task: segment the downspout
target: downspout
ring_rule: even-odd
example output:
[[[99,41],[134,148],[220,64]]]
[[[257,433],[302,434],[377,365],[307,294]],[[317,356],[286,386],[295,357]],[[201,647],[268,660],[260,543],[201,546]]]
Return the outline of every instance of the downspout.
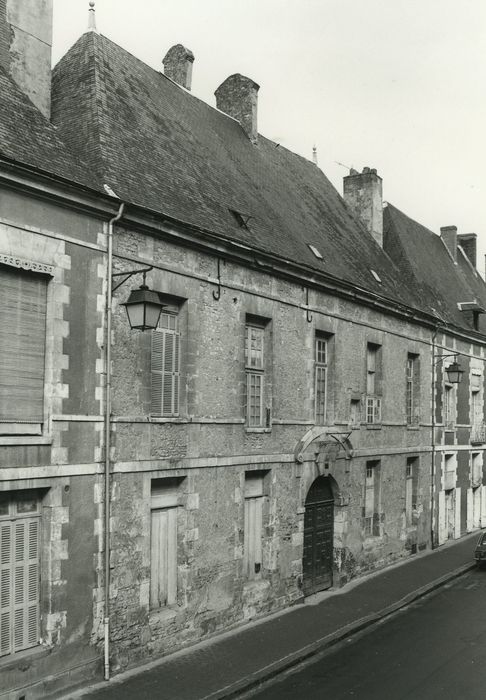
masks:
[[[104,511],[104,677],[107,682],[110,678],[110,573],[110,551],[111,547],[110,538],[110,470],[111,462],[110,458],[111,446],[111,345],[112,324],[113,244],[113,236],[114,226],[121,218],[124,212],[125,204],[121,202],[117,215],[109,221],[108,228],[107,251],[107,281],[106,304],[106,331],[105,368],[106,372],[105,391],[105,411],[104,422],[105,434],[104,487],[105,495],[104,502],[105,506]]]
[[[435,549],[434,541],[435,529],[434,531],[435,521],[435,468],[436,446],[435,425],[436,403],[436,341],[439,330],[438,326],[434,332],[432,338],[432,399],[431,442],[431,483],[430,506],[431,530],[431,549]]]

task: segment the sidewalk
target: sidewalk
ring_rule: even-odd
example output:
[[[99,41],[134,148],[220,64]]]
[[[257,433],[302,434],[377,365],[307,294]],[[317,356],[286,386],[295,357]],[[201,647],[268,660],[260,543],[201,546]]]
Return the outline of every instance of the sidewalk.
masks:
[[[449,543],[434,551],[420,554],[401,563],[351,583],[341,589],[314,595],[303,604],[224,634],[138,669],[115,676],[109,683],[102,682],[87,688],[70,693],[65,698],[91,698],[95,700],[151,699],[164,700],[220,700],[232,698],[328,647],[334,643],[370,625],[474,567],[473,550],[478,534],[474,533],[456,542]]]

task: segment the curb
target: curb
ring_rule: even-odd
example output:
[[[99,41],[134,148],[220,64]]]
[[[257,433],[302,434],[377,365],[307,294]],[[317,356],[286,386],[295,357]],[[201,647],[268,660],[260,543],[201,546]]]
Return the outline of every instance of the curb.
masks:
[[[408,594],[398,601],[377,612],[355,621],[277,661],[247,677],[209,695],[204,696],[201,700],[236,700],[251,691],[280,675],[284,672],[296,667],[302,663],[309,662],[328,648],[392,615],[396,612],[476,567],[476,563],[468,563],[419,588]]]

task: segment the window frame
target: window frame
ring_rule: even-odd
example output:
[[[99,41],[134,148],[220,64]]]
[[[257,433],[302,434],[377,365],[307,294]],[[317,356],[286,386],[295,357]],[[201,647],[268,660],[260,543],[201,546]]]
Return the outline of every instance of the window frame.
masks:
[[[321,335],[316,334],[314,341],[314,419],[315,425],[326,425],[327,419],[328,385],[329,353],[329,340]],[[319,383],[323,383],[324,387],[324,392],[318,390]],[[322,349],[319,349],[321,344],[324,349],[324,359],[322,359]]]
[[[366,378],[365,413],[366,423],[369,425],[380,425],[382,421],[382,345],[372,342],[368,342],[366,346]]]
[[[266,418],[264,409],[266,360],[266,350],[265,345],[266,325],[263,321],[251,320],[247,318],[245,325],[245,336],[244,351],[246,396],[245,419],[247,428],[256,428],[257,429],[266,427]],[[259,355],[253,355],[252,341],[258,338],[260,339]],[[252,362],[253,359],[258,360],[258,362]]]

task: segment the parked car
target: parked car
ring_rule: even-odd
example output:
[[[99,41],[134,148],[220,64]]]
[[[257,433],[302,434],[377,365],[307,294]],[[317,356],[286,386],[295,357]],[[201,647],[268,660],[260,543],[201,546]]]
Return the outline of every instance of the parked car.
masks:
[[[486,533],[482,533],[479,537],[475,548],[474,555],[476,562],[479,568],[484,563],[486,563]]]

